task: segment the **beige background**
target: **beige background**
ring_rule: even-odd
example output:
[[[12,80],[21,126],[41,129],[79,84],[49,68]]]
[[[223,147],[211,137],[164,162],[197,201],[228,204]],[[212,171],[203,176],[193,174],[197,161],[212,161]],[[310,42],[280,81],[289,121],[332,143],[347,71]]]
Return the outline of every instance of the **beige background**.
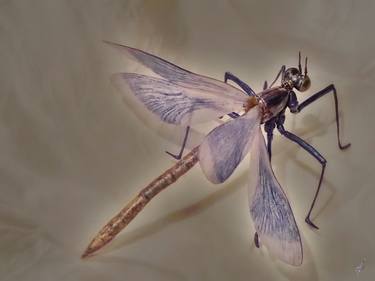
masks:
[[[118,0],[96,1],[2,1],[0,5],[0,273],[1,280],[318,280],[373,280],[375,249],[373,162],[374,142],[373,115],[375,102],[374,13],[375,3],[371,1],[227,1],[122,1]],[[294,144],[276,135],[273,164],[277,176],[288,194],[303,236],[305,259],[302,267],[294,268],[281,263],[269,256],[265,250],[255,250],[247,199],[247,158],[227,183],[217,186],[210,184],[197,167],[171,188],[154,200],[117,240],[98,256],[90,260],[80,261],[79,256],[96,231],[142,187],[174,163],[164,152],[165,147],[176,152],[179,148],[163,133],[135,116],[108,80],[111,73],[125,70],[131,65],[102,43],[103,38],[146,50],[199,73],[222,79],[224,72],[230,70],[259,91],[265,79],[272,80],[282,64],[296,65],[298,50],[309,56],[312,87],[309,92],[299,95],[300,101],[334,81],[338,89],[344,141],[352,141],[352,147],[343,153],[337,149],[332,97],[326,97],[297,116],[288,116],[286,126],[316,147],[328,160],[328,167],[317,207],[313,219],[322,229],[313,232],[303,221],[318,181],[320,167],[317,162]],[[354,269],[364,257],[367,261],[363,272],[356,274]]]

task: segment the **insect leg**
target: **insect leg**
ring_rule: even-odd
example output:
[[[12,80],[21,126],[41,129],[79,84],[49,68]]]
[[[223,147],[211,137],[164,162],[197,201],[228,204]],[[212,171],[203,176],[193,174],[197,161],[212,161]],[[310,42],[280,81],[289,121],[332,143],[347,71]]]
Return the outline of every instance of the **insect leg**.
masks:
[[[182,158],[183,152],[185,148],[189,133],[190,129],[190,126],[187,126],[185,133],[185,135],[183,141],[182,146],[180,150],[179,154],[176,154],[178,155],[172,153],[168,151],[165,152],[168,154],[177,160],[180,160]]]
[[[177,160],[180,160],[182,158],[183,152],[185,148],[187,141],[190,129],[190,126],[187,126],[181,149],[180,150],[179,154],[174,154],[168,151],[164,151],[168,154]],[[233,119],[235,119],[239,117],[240,115],[237,113],[235,112],[233,112],[226,115],[230,116]]]
[[[287,66],[283,65],[277,75],[273,82],[269,85],[269,88],[271,88],[278,79],[280,76],[281,74],[281,78],[283,81],[285,72],[286,67]]]
[[[333,93],[335,105],[335,113],[336,121],[337,133],[337,137],[338,145],[341,150],[343,150],[347,148],[352,144],[348,143],[344,145],[341,144],[340,135],[339,112],[338,114],[338,103],[337,92],[334,85],[332,84],[318,92],[314,94],[300,104],[298,106],[295,110],[291,109],[292,113],[297,113],[310,104],[321,97],[329,93]]]
[[[275,118],[273,118],[271,119],[265,123],[264,127],[265,131],[267,134],[267,149],[269,157],[270,162],[271,160],[272,153],[271,149],[273,137],[273,132],[275,128]]]
[[[257,96],[257,95],[251,88],[251,87],[241,80],[236,76],[229,72],[225,72],[224,78],[224,82],[227,83],[227,80],[230,80],[234,82],[244,91],[250,96]]]
[[[287,138],[292,141],[297,143],[299,145],[304,149],[316,159],[317,159],[322,166],[319,182],[318,186],[313,199],[312,203],[305,219],[305,222],[311,226],[317,229],[319,228],[315,225],[315,224],[311,222],[310,216],[313,208],[316,202],[321,186],[324,174],[327,161],[326,160],[316,149],[302,139],[290,132],[286,131],[283,125],[283,121],[282,119],[282,123],[277,124],[277,127],[280,133]]]

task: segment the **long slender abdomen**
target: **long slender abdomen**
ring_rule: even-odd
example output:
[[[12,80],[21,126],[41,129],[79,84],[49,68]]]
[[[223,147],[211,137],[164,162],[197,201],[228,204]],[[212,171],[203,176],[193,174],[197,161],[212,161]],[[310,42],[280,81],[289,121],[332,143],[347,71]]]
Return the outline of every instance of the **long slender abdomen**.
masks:
[[[156,195],[174,182],[194,166],[198,161],[198,155],[199,147],[195,147],[184,157],[172,167],[165,172],[140,191],[138,195],[134,198],[114,217],[101,229],[91,242],[81,257],[83,258],[90,256],[108,243],[123,229],[129,224],[146,205]]]

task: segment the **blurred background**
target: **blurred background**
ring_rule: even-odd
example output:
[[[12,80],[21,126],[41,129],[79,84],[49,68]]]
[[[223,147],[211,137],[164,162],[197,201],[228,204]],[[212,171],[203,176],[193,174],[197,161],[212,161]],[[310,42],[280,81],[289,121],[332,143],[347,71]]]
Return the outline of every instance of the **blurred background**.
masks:
[[[375,63],[373,29],[375,22],[373,15],[374,1],[262,1],[228,0],[203,1],[141,0],[46,1],[0,0],[0,272],[1,280],[242,280],[371,280],[374,275],[375,226],[373,222],[375,191],[371,177],[374,173],[372,157],[375,138],[373,121]],[[190,70],[222,80],[225,71],[231,71],[259,92],[265,80],[272,81],[282,64],[296,66],[299,52],[309,57],[309,70],[313,85],[309,91],[298,95],[300,101],[331,83],[335,83],[338,91],[343,141],[352,143],[352,147],[345,151],[337,149],[333,96],[324,97],[296,116],[287,115],[286,128],[308,141],[326,157],[328,164],[320,196],[312,218],[321,229],[313,230],[303,222],[318,183],[320,172],[320,164],[299,147],[276,134],[274,144],[273,166],[277,177],[287,193],[303,238],[304,262],[301,267],[290,267],[273,258],[264,248],[256,249],[253,243],[254,230],[249,214],[247,192],[249,157],[245,160],[226,183],[216,186],[207,181],[198,166],[152,201],[146,208],[115,241],[95,257],[82,262],[80,255],[96,232],[140,189],[175,162],[163,150],[179,151],[180,131],[155,125],[136,116],[109,80],[111,73],[128,71],[132,65],[101,41],[108,40],[145,50]],[[365,259],[363,271],[356,273],[355,269]]]

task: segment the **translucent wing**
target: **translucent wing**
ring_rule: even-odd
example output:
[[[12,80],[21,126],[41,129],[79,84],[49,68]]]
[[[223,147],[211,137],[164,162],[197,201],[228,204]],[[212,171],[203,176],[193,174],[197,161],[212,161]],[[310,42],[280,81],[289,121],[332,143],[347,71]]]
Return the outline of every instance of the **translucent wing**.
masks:
[[[291,208],[287,198],[282,188],[275,177],[268,156],[263,136],[260,130],[256,135],[251,152],[252,156],[251,182],[249,192],[255,183],[255,191],[250,202],[250,211],[260,242],[266,246],[270,252],[283,261],[292,265],[301,265],[303,257],[301,240],[298,228]]]
[[[201,122],[211,120],[229,112],[241,110],[245,101],[246,97],[243,101],[239,101],[216,96],[204,91],[198,91],[194,89],[185,88],[173,82],[159,78],[132,73],[121,73],[114,75],[114,82],[121,89],[129,89],[146,107],[149,110],[155,114],[163,121],[171,124],[184,125],[196,122]]]
[[[260,123],[260,115],[258,107],[255,107],[246,114],[233,120],[227,122],[213,129],[206,137],[200,146],[199,151],[199,159],[200,165],[204,173],[209,180],[214,183],[222,183],[230,176],[241,161],[246,155],[251,145]]]
[[[122,53],[127,55],[144,65],[160,77],[154,77],[131,73],[122,73],[114,75],[113,80],[120,89],[125,89],[125,93],[131,92],[151,111],[158,116],[164,122],[181,125],[186,125],[193,122],[201,122],[213,119],[229,112],[242,110],[243,106],[248,97],[240,90],[230,85],[220,81],[190,72],[160,58],[137,49],[132,48],[113,43],[106,42],[117,49]]]

